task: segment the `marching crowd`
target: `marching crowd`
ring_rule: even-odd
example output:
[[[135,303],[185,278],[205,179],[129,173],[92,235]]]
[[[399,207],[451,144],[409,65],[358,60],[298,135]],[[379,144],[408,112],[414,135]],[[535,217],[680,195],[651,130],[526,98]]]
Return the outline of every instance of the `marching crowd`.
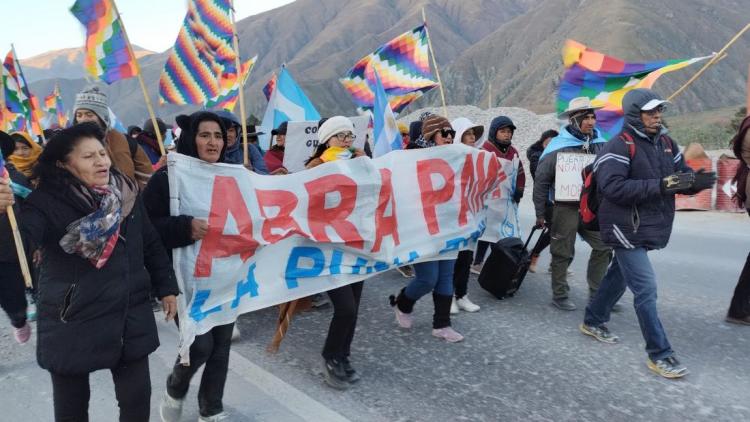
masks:
[[[72,126],[47,132],[44,145],[24,133],[0,134],[0,144],[10,178],[0,179],[0,304],[8,316],[17,343],[26,343],[31,335],[30,320],[36,320],[38,364],[51,374],[56,421],[88,421],[89,373],[108,368],[112,373],[121,421],[148,421],[151,391],[148,357],[159,345],[153,305],[158,300],[167,320],[176,319],[178,289],[169,251],[200,241],[207,234],[208,222],[199,216],[170,215],[168,171],[157,140],[173,129],[160,120],[120,133],[111,127],[106,96],[94,87],[77,94]],[[624,97],[625,124],[620,135],[606,142],[596,126],[596,109],[586,97],[574,99],[560,117],[567,122],[557,131],[548,129],[527,151],[537,227],[548,227],[531,253],[530,272],[536,272],[539,255],[549,245],[552,306],[567,312],[578,308],[569,296],[569,268],[574,258],[578,234],[592,247],[586,274],[589,296],[579,331],[607,344],[619,341],[606,325],[627,287],[633,292],[635,312],[646,344],[647,366],[662,377],[679,378],[688,372],[675,356],[657,313],[656,277],[647,253],[667,246],[675,213],[674,194],[693,194],[715,185],[714,173],[690,170],[663,123],[662,114],[668,103],[651,90],[635,88]],[[432,336],[450,343],[463,341],[464,336],[451,327],[451,314],[481,310],[466,294],[471,272],[480,273],[491,244],[479,241],[476,251],[462,250],[456,258],[425,262],[397,269],[411,282],[390,298],[399,328],[412,329],[414,308],[423,297],[431,293],[434,309]],[[192,377],[204,366],[198,394],[200,420],[211,421],[226,419],[222,401],[232,339],[237,333],[233,323],[219,326],[196,338],[190,349],[190,365],[176,362],[165,383],[159,411],[163,421],[178,421]],[[506,115],[493,118],[483,143],[485,128],[463,117],[450,121],[444,116],[425,114],[419,120],[400,127],[404,149],[430,148],[458,142],[510,160],[520,156],[512,141],[516,126]],[[243,164],[242,124],[233,113],[201,111],[175,119],[179,130],[175,151],[211,163]],[[322,351],[326,384],[344,390],[361,379],[349,358],[355,332],[363,281],[328,291],[333,313]],[[578,202],[555,201],[556,156],[562,153],[590,154],[595,157],[592,167],[598,196],[597,227],[581,223]],[[320,121],[318,132],[320,143],[305,165],[308,169],[332,161],[371,155],[369,143],[361,150],[353,147],[354,128],[349,118],[334,116]],[[256,127],[248,125],[248,171],[282,176],[287,123],[272,130],[273,145],[265,153],[258,145]],[[732,141],[734,152],[743,162],[737,173],[738,200],[750,210],[750,116]],[[749,254],[725,320],[750,326],[750,258]],[[13,208],[33,274],[33,289],[27,294],[6,209]],[[526,189],[526,173],[520,165],[511,198],[519,204]]]

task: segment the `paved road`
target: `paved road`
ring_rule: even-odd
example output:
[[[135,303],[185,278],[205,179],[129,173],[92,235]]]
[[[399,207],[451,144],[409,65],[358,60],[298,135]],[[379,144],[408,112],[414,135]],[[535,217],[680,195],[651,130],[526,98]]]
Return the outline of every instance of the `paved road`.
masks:
[[[673,346],[692,373],[684,380],[670,381],[655,376],[645,366],[646,355],[629,293],[623,299],[627,309],[615,316],[609,327],[622,338],[619,345],[604,345],[580,334],[577,329],[584,311],[564,312],[551,307],[548,274],[530,274],[517,297],[499,302],[483,292],[473,278],[470,284],[470,297],[483,308],[476,314],[461,313],[454,321],[454,327],[466,336],[465,343],[445,344],[430,336],[432,304],[425,300],[417,303],[414,328],[408,333],[396,327],[387,299],[407,282],[395,271],[375,277],[366,283],[351,360],[363,376],[360,384],[346,392],[331,391],[322,383],[320,351],[330,318],[330,309],[307,312],[297,317],[278,355],[268,357],[264,348],[272,336],[276,312],[273,308],[240,317],[242,339],[234,345],[225,403],[237,420],[285,421],[349,419],[353,421],[694,421],[749,421],[750,417],[750,328],[729,325],[722,321],[741,266],[750,247],[747,216],[712,213],[680,213],[670,247],[651,255],[659,278],[659,310]],[[51,420],[50,386],[47,374],[34,365],[33,346],[17,347],[3,329],[0,340],[0,420]],[[155,411],[164,379],[173,358],[175,336],[171,325],[161,325],[163,347],[152,356],[153,407]],[[93,376],[92,421],[115,420],[114,396],[108,373],[100,372]],[[572,298],[582,306],[586,297],[584,269],[589,247],[579,244],[580,258],[573,263]],[[193,387],[184,420],[196,420],[197,414]],[[530,226],[528,203],[524,203],[524,226]],[[539,267],[546,268],[549,257],[545,253]]]

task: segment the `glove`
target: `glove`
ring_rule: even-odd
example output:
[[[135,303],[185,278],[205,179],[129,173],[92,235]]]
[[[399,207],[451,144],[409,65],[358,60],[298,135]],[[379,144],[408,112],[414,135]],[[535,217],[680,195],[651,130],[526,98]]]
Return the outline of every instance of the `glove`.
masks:
[[[716,182],[717,177],[715,172],[706,172],[701,168],[694,176],[695,180],[692,186],[692,190],[696,193],[706,189],[712,188]]]
[[[513,201],[518,204],[519,204],[523,195],[523,191],[517,190],[513,193]]]
[[[667,194],[674,194],[692,187],[695,180],[695,175],[691,171],[686,173],[676,173],[666,177],[661,180],[661,192]]]

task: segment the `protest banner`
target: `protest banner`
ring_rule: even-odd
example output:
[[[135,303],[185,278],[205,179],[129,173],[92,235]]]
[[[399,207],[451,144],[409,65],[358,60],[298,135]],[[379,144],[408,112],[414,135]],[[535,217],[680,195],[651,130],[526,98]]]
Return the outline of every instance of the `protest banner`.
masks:
[[[195,337],[216,326],[233,322],[239,314],[287,302],[365,279],[406,263],[453,258],[460,249],[473,249],[485,228],[486,198],[508,195],[500,193],[508,180],[494,154],[460,145],[449,145],[420,150],[396,151],[374,160],[363,157],[350,160],[330,162],[293,175],[265,176],[246,171],[241,165],[211,164],[172,152],[168,155],[171,215],[186,215],[208,220],[208,232],[203,239],[190,246],[174,249],[173,260],[181,293],[178,299],[181,337],[180,356],[187,363],[189,348]]]
[[[492,195],[486,199],[485,203],[487,208],[486,217],[486,228],[479,240],[495,243],[501,239],[509,237],[522,237],[521,232],[518,214],[518,205],[513,200],[512,192],[515,186],[520,167],[520,159],[516,155],[512,161],[504,159],[498,159],[501,170],[499,174],[499,189],[494,190]]]
[[[300,121],[296,122],[288,122],[284,151],[283,166],[287,169],[289,173],[294,173],[300,171],[305,170],[305,163],[312,155],[317,147],[319,141],[317,133],[318,127],[318,121]]]
[[[586,166],[594,162],[596,154],[567,153],[558,153],[557,157],[555,177],[555,201],[579,202],[581,191],[583,186],[582,171]]]

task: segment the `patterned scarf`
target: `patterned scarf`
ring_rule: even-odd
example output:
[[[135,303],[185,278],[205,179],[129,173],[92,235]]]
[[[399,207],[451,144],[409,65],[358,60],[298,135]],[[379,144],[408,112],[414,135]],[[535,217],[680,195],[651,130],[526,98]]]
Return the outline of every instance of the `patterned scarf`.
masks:
[[[74,195],[86,202],[93,209],[91,213],[71,223],[67,228],[67,232],[62,238],[59,243],[64,251],[71,254],[76,254],[88,260],[99,270],[106,264],[116,245],[120,230],[120,224],[130,213],[134,205],[137,191],[134,185],[126,178],[117,174],[112,174],[109,184],[105,186],[89,188],[82,185],[71,185]]]

